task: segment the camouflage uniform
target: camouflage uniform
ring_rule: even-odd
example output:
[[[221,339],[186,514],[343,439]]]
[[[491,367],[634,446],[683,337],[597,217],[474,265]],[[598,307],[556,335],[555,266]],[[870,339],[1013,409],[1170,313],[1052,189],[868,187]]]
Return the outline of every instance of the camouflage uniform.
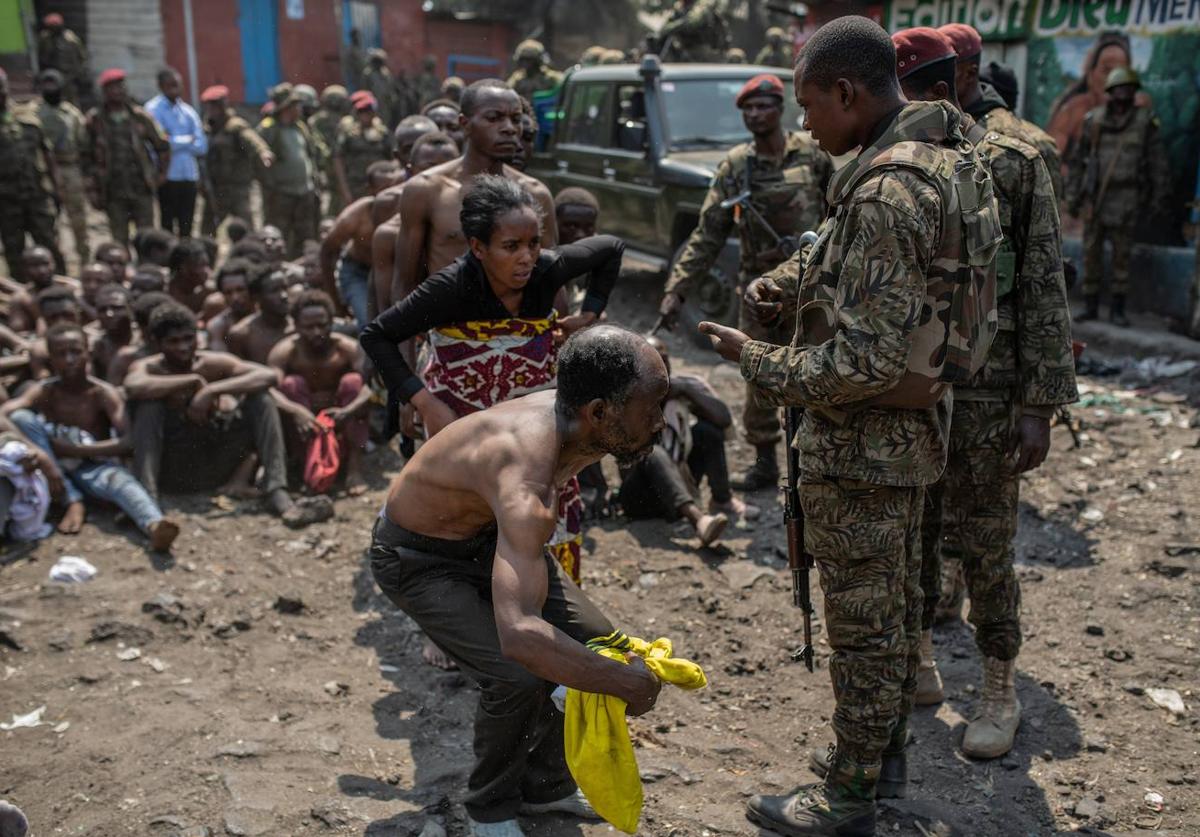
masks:
[[[320,199],[318,191],[318,173],[325,166],[329,153],[327,148],[302,119],[287,127],[269,116],[258,125],[258,133],[276,157],[275,163],[262,174],[264,213],[264,223],[278,227],[283,234],[288,258],[296,258],[302,255],[304,240],[317,240],[320,209]],[[303,177],[295,178],[291,177],[298,169],[303,171]],[[293,160],[290,153],[296,149],[299,156]],[[289,131],[297,132],[292,136],[288,136]]]
[[[92,108],[87,117],[88,141],[84,156],[84,173],[97,191],[101,204],[106,211],[113,239],[128,245],[130,221],[138,228],[154,226],[154,201],[159,171],[167,168],[160,162],[169,159],[170,146],[158,123],[142,107],[132,104],[127,104],[118,109]],[[159,162],[151,157],[152,151],[159,156]]]
[[[509,77],[507,83],[521,96],[532,103],[535,92],[557,89],[562,83],[563,74],[543,64],[545,49],[540,42],[530,39],[521,42],[515,51],[514,62],[534,60],[538,62],[537,70],[531,72],[521,65]]]
[[[375,97],[378,116],[390,130],[398,120],[396,113],[397,90],[395,80],[386,63],[386,54],[376,48],[368,52],[375,60],[369,62],[363,73],[361,89],[367,90]],[[381,58],[384,63],[378,63]]]
[[[1155,199],[1167,193],[1167,158],[1159,136],[1159,120],[1148,107],[1137,107],[1120,117],[1110,115],[1105,107],[1099,107],[1086,114],[1076,150],[1071,159],[1067,187],[1068,206],[1072,214],[1085,213],[1083,295],[1088,296],[1100,294],[1103,275],[1103,247],[1106,240],[1111,241],[1113,252],[1113,272],[1112,295],[1124,297],[1128,287],[1130,254],[1136,225],[1141,213],[1154,205]]]
[[[768,43],[759,51],[753,63],[760,65],[792,68],[794,64],[794,52],[792,47],[786,40],[786,35],[780,27],[772,27],[767,30]]]
[[[43,100],[38,103],[37,116],[42,125],[46,140],[53,153],[61,188],[60,192],[73,232],[77,257],[81,263],[86,262],[88,257],[87,208],[86,193],[81,165],[81,154],[87,140],[85,117],[76,106],[65,100],[53,105]]]
[[[944,548],[950,573],[964,572],[971,599],[970,622],[976,627],[975,640],[983,656],[1007,661],[1016,658],[1021,643],[1019,583],[1014,570],[1013,540],[1017,528],[1019,476],[1014,469],[1013,451],[1021,415],[1050,417],[1056,406],[1077,400],[1068,303],[1063,275],[1059,216],[1051,179],[1037,147],[990,130],[976,148],[991,173],[1006,240],[997,261],[998,332],[984,366],[968,385],[955,386],[948,463],[942,479],[928,488],[922,531],[922,583],[925,599],[922,628],[931,629],[941,588],[941,557]]]
[[[51,152],[36,115],[29,109],[14,110],[11,104],[0,113],[0,238],[11,277],[21,279],[23,275],[22,257],[26,246],[26,232],[37,244],[49,249],[54,256],[56,268],[60,273],[65,272],[62,256],[58,248],[55,228],[56,210],[54,199],[55,188],[51,179],[49,161]]]
[[[341,120],[348,113],[348,99],[345,89],[335,85],[324,89],[321,94],[320,107],[307,121],[310,131],[321,139],[326,148],[332,149],[336,147],[338,126]],[[330,155],[322,172],[324,182],[329,188],[327,214],[335,218],[344,207],[339,190],[333,187],[336,181],[332,167],[332,155]]]
[[[225,122],[217,128],[208,123],[209,147],[205,160],[208,182],[201,229],[204,235],[212,236],[225,218],[231,216],[240,217],[253,225],[250,200],[251,184],[259,169],[261,155],[270,149],[253,127],[231,109],[227,109]]]
[[[338,126],[333,154],[341,160],[347,187],[354,201],[370,193],[366,169],[372,163],[391,158],[389,131],[377,115],[369,126],[363,127],[356,114],[342,119]]]
[[[413,79],[413,85],[416,95],[418,111],[430,102],[440,97],[441,83],[431,66],[427,66]]]
[[[814,554],[824,594],[831,674],[837,705],[833,718],[839,754],[873,787],[888,739],[904,730],[916,687],[921,607],[919,534],[924,487],[940,478],[946,459],[950,400],[941,381],[947,372],[946,354],[955,346],[972,346],[977,334],[947,316],[947,294],[960,283],[963,267],[990,264],[1000,236],[995,201],[982,190],[975,210],[958,199],[956,166],[982,186],[987,179],[964,136],[961,114],[944,102],[906,104],[871,147],[834,174],[827,194],[835,213],[822,224],[819,240],[805,255],[803,277],[781,276],[785,295],[794,292],[800,313],[790,348],[750,340],[742,349],[741,372],[767,403],[804,407],[797,435],[801,473],[800,497],[805,519],[805,546]]]
[[[62,74],[64,81],[62,89],[64,99],[78,106],[81,92],[85,92],[90,84],[87,67],[87,51],[81,40],[73,31],[64,28],[57,32],[43,29],[38,38],[38,70],[55,69]]]
[[[721,203],[750,189],[754,206],[782,237],[816,228],[826,214],[825,191],[833,172],[832,162],[807,133],[792,132],[787,135],[785,155],[780,159],[759,156],[752,141],[736,146],[718,166],[700,212],[700,218],[666,284],[665,292],[684,297],[713,265],[736,225],[740,242],[739,297],[747,282],[783,263],[787,257],[772,234],[752,214],[739,207],[722,208]],[[777,410],[757,404],[753,396],[754,388],[749,383],[742,417],[748,443],[755,445],[773,445],[781,438]],[[782,342],[787,337],[778,330],[762,326],[743,303],[739,313],[739,328],[752,337],[770,342]]]
[[[1061,200],[1063,196],[1062,163],[1055,139],[1035,124],[1019,117],[1008,108],[1005,101],[991,85],[980,82],[983,96],[966,111],[986,130],[1026,142],[1037,149],[1048,171],[1056,200]]]
[[[670,18],[659,31],[663,60],[677,62],[721,62],[729,41],[728,27],[718,0],[696,0],[689,7],[677,7]]]

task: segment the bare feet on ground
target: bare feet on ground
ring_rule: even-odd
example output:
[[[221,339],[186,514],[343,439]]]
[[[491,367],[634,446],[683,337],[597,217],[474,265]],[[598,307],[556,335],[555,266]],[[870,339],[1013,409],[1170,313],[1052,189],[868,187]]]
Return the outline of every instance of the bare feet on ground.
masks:
[[[703,547],[710,546],[717,542],[723,533],[729,522],[728,518],[724,513],[703,515],[694,525]]]
[[[81,530],[86,518],[86,511],[83,501],[70,503],[57,527],[58,531],[63,534],[74,535],[78,534]]]
[[[430,639],[426,636],[422,652],[422,660],[429,665],[445,671],[458,671],[458,666],[454,661]]]
[[[158,552],[167,552],[180,532],[180,525],[166,518],[162,518],[149,526],[150,550]]]

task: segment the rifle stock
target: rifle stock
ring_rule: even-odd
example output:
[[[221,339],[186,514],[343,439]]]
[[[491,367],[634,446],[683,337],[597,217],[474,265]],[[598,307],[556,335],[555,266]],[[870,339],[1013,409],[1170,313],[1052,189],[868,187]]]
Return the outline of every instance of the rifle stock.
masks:
[[[804,549],[804,521],[799,499],[799,453],[794,444],[799,425],[800,408],[787,408],[785,423],[787,466],[787,483],[784,489],[784,517],[787,536],[789,563],[793,585],[793,605],[802,611],[804,645],[792,653],[792,661],[803,661],[810,672],[814,671],[814,650],[812,642],[812,620],[813,610],[810,585],[810,570],[815,566],[814,557]]]

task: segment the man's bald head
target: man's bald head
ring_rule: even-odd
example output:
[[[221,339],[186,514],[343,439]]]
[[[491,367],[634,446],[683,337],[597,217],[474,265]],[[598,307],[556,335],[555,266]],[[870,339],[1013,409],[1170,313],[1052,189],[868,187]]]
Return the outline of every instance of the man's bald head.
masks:
[[[394,159],[403,167],[410,165],[413,145],[420,137],[428,133],[437,131],[438,127],[429,117],[421,115],[412,115],[402,119],[395,129],[393,136]]]
[[[477,81],[468,86],[463,92],[459,104],[462,114],[468,118],[483,106],[485,102],[497,99],[506,101],[511,98],[519,106],[519,97],[515,90],[501,79],[491,78]]]

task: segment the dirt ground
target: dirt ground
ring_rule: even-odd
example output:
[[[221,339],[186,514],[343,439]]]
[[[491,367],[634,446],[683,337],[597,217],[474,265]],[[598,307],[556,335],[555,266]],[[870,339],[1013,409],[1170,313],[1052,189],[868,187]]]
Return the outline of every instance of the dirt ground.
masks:
[[[0,732],[0,795],[24,807],[37,835],[416,835],[432,821],[460,836],[475,694],[462,677],[423,666],[414,625],[378,594],[362,556],[384,487],[402,461],[391,449],[371,456],[371,494],[338,500],[335,520],[297,534],[249,504],[218,507],[204,497],[169,498],[186,525],[171,560],[152,560],[130,528],[96,512],[80,538],[53,536],[28,554],[10,551],[0,562],[0,722],[45,706],[41,726]],[[1017,685],[1025,712],[1014,752],[997,762],[971,762],[956,746],[976,699],[980,673],[969,627],[959,623],[936,634],[949,699],[916,715],[910,799],[882,805],[880,835],[1200,834],[1198,620],[1200,455],[1195,372],[1149,384],[1127,368],[1121,375],[1085,378],[1082,448],[1073,449],[1066,427],[1056,427],[1051,459],[1025,482],[1018,549],[1025,635]],[[678,653],[705,665],[711,685],[699,694],[665,690],[657,711],[632,723],[647,794],[640,833],[668,837],[759,833],[743,817],[744,801],[755,791],[781,792],[809,780],[808,750],[827,744],[832,703],[823,636],[812,676],[787,657],[800,638],[800,620],[790,604],[780,512],[772,492],[762,492],[763,521],[731,531],[723,549],[703,551],[669,524],[609,520],[588,529],[584,586],[622,628],[635,635],[672,637]],[[743,400],[738,370],[674,336],[677,367],[706,375],[735,406]],[[648,328],[654,287],[644,280],[622,284],[610,313],[616,321]],[[100,569],[95,581],[69,585],[48,582],[48,569],[61,554],[83,555]],[[549,818],[524,823],[538,837],[616,833],[607,826]],[[1150,689],[1174,689],[1185,704],[1178,716],[1152,701]],[[746,464],[751,451],[738,439],[729,445],[734,470]]]

